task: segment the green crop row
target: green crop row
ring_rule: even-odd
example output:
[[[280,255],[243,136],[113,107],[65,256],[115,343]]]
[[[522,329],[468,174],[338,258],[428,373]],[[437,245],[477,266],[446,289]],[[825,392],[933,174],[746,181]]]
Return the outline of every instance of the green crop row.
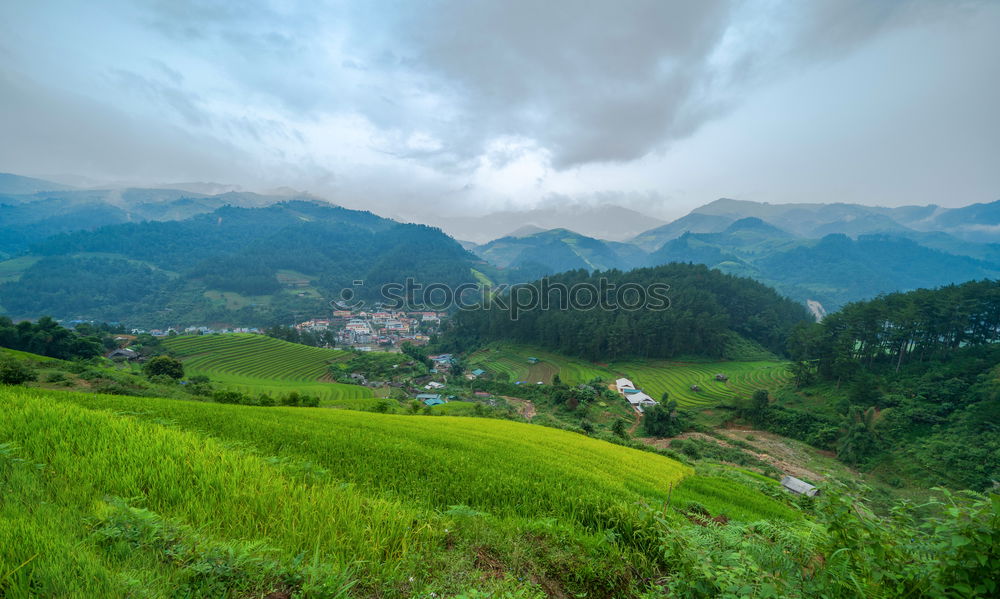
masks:
[[[352,400],[373,399],[373,390],[362,386],[323,382],[319,380],[327,374],[329,364],[350,358],[349,352],[312,347],[288,342],[260,335],[242,334],[183,336],[166,339],[164,343],[168,350],[182,359],[188,374],[203,374],[227,388],[251,394],[264,393],[279,396],[293,391],[319,397],[322,405],[331,406],[351,405]]]

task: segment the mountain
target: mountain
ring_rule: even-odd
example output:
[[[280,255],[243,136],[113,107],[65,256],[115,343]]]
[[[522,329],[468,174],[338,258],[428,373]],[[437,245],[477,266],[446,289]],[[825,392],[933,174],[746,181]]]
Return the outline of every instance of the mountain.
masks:
[[[931,218],[920,223],[922,230],[942,230],[967,240],[982,242],[1000,242],[1000,200],[990,203],[981,203],[945,211],[936,214]]]
[[[525,270],[537,276],[579,269],[589,270],[628,269],[645,261],[645,253],[638,248],[629,244],[604,241],[590,237],[565,229],[554,229],[525,235],[503,237],[472,249],[479,257],[500,268]]]
[[[25,194],[31,194],[43,191],[52,191],[73,189],[69,186],[50,181],[7,173],[0,173],[0,194],[20,195]]]
[[[568,229],[586,236],[607,240],[624,241],[653,226],[660,226],[664,221],[621,206],[609,205],[585,206],[587,205],[555,207],[520,211],[502,211],[478,217],[449,217],[428,213],[413,216],[411,220],[437,226],[456,237],[482,243],[505,236],[510,236],[512,231],[517,232],[526,227],[539,230]]]
[[[199,214],[211,212],[224,206],[261,207],[294,198],[263,195],[247,192],[228,192],[210,196],[177,189],[139,188],[118,189],[70,189],[22,194],[0,194],[0,257],[15,255],[26,250],[31,243],[57,234],[79,230],[91,230],[104,225],[146,221],[181,220]]]
[[[759,279],[773,285],[792,298],[801,300],[814,299],[820,300],[828,311],[850,302],[887,293],[1000,277],[1000,265],[962,256],[957,256],[922,246],[912,240],[886,235],[862,235],[856,240],[837,234],[763,258],[754,264]]]
[[[686,233],[713,233],[722,231],[737,219],[728,216],[705,214],[693,212],[672,222],[646,231],[631,239],[631,243],[647,251],[653,251],[659,248],[666,242],[679,237]]]
[[[990,203],[984,203],[950,209],[934,205],[891,208],[839,203],[829,204],[809,204],[805,203],[773,204],[722,198],[697,209],[691,213],[733,219],[756,217],[803,237],[818,238],[828,234],[839,233],[855,236],[864,234],[889,232],[898,233],[909,231],[944,232],[967,241],[986,243],[1000,242],[1000,200]]]
[[[183,220],[117,224],[60,234],[33,244],[28,255],[17,260],[19,267],[0,287],[0,304],[10,316],[28,318],[48,313],[59,318],[118,321],[154,326],[216,322],[239,324],[288,323],[298,314],[324,313],[344,289],[351,289],[358,299],[378,300],[381,285],[413,279],[417,282],[456,285],[473,281],[471,269],[479,260],[439,230],[422,225],[402,224],[372,214],[317,202],[289,201],[262,208],[224,207]]]

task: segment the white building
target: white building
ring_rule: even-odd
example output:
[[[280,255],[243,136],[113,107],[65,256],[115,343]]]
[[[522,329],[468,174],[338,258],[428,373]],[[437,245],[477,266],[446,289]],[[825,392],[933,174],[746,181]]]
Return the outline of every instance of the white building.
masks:
[[[630,379],[624,378],[620,378],[616,380],[616,385],[617,389],[620,394],[624,394],[626,389],[635,389],[634,385]]]

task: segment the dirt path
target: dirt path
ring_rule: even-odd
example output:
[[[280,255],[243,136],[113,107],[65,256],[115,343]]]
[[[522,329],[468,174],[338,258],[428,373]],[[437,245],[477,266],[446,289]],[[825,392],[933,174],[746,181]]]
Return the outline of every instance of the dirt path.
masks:
[[[635,412],[635,420],[628,432],[630,436],[634,436],[634,435],[640,424],[642,419],[642,414],[638,412]]]
[[[809,467],[810,458],[807,451],[794,445],[781,437],[764,431],[736,429],[726,429],[724,433],[749,444],[759,450],[739,449],[771,465],[782,472],[800,478],[806,478],[817,481],[825,479],[825,475],[819,473]],[[693,438],[716,443],[725,447],[735,447],[724,439],[717,438],[700,432],[688,432],[669,438],[644,438],[639,440],[656,447],[667,448],[673,439],[686,439]],[[753,437],[752,441],[745,439],[748,435]]]

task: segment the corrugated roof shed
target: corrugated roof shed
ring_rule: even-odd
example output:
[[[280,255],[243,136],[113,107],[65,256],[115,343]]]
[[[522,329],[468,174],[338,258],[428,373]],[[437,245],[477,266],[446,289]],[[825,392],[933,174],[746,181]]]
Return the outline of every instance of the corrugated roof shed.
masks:
[[[794,493],[809,496],[814,496],[819,492],[818,488],[812,485],[790,475],[786,475],[781,480],[782,486]]]

